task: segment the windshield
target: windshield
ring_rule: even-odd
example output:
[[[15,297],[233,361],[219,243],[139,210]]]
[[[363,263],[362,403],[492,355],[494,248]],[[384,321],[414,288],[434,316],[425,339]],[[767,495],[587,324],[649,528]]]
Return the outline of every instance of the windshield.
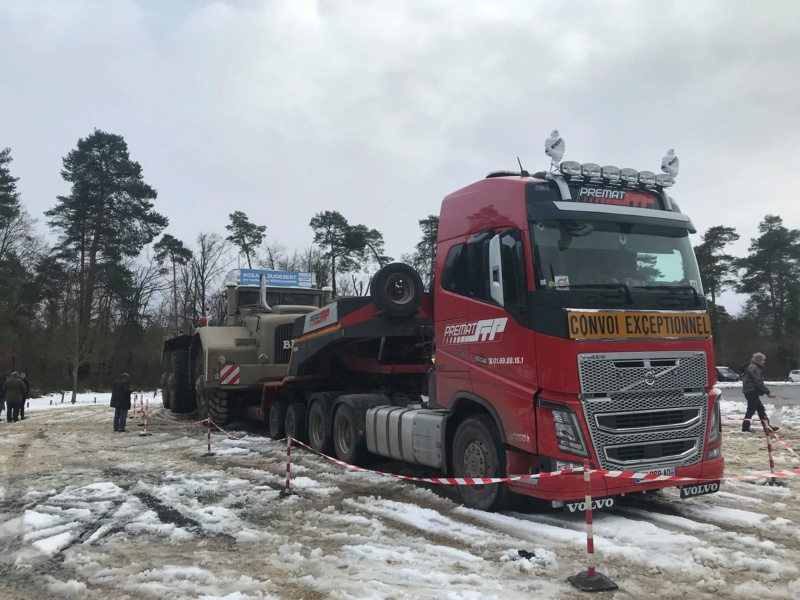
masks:
[[[320,296],[312,294],[297,292],[273,292],[267,291],[266,295],[266,299],[269,306],[288,305],[298,305],[320,307]],[[238,306],[260,305],[260,292],[258,289],[250,290],[239,289],[238,292]]]
[[[531,226],[537,288],[547,290],[618,286],[624,291],[623,283],[631,288],[661,287],[693,288],[702,296],[701,280],[687,230],[654,226],[603,221],[552,220],[533,222]]]

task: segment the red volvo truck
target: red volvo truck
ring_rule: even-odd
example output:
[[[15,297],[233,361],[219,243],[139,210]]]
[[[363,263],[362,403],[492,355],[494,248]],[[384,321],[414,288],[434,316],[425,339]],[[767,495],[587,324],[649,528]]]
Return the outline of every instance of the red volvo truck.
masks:
[[[268,421],[271,436],[293,435],[349,463],[358,463],[367,452],[433,468],[453,477],[501,477],[579,468],[587,457],[593,469],[656,473],[697,479],[694,484],[681,483],[683,497],[716,491],[723,473],[719,403],[707,306],[689,236],[696,228],[667,192],[671,176],[564,161],[556,172],[498,172],[447,196],[441,205],[434,282],[427,293],[413,268],[399,264],[385,266],[372,280],[371,298],[341,298],[296,320],[286,378],[265,382],[261,402],[243,405],[245,415]],[[464,504],[474,508],[496,511],[523,497],[538,498],[575,511],[584,497],[581,475],[565,476],[459,488]],[[674,482],[595,477],[592,485],[597,507],[613,506],[615,496],[678,485]]]

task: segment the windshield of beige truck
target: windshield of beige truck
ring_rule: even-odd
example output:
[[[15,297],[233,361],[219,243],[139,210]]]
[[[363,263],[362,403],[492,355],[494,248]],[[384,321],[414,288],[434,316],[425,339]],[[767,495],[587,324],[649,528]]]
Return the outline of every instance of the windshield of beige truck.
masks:
[[[622,293],[650,288],[669,292],[670,288],[703,294],[697,264],[686,229],[604,221],[545,220],[531,222],[531,233],[534,251],[536,289],[557,291],[562,290],[597,289],[618,290]]]
[[[279,292],[267,291],[266,296],[267,303],[271,306],[284,305],[298,305],[320,307],[320,296],[301,292]],[[238,289],[238,306],[251,306],[260,304],[260,289],[254,289],[250,290]]]

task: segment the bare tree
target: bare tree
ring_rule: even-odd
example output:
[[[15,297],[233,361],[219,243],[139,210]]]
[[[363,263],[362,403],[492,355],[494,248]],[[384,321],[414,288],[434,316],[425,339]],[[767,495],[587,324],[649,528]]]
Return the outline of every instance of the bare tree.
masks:
[[[230,267],[232,261],[228,252],[229,248],[227,242],[220,234],[204,232],[199,234],[196,241],[196,248],[190,263],[192,283],[192,299],[190,305],[192,312],[192,318],[196,319],[205,312],[204,307],[208,305],[210,292],[218,282],[219,277]]]

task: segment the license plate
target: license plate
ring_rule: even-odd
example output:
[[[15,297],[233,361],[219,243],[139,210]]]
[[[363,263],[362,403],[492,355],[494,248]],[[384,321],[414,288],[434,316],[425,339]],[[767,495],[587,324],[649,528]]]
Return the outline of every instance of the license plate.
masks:
[[[720,481],[684,486],[680,487],[680,497],[683,499],[718,492],[720,487]]]
[[[659,469],[641,470],[636,472],[651,474],[666,476],[675,477],[675,468],[661,468]],[[634,482],[638,483],[644,480],[636,478]]]

